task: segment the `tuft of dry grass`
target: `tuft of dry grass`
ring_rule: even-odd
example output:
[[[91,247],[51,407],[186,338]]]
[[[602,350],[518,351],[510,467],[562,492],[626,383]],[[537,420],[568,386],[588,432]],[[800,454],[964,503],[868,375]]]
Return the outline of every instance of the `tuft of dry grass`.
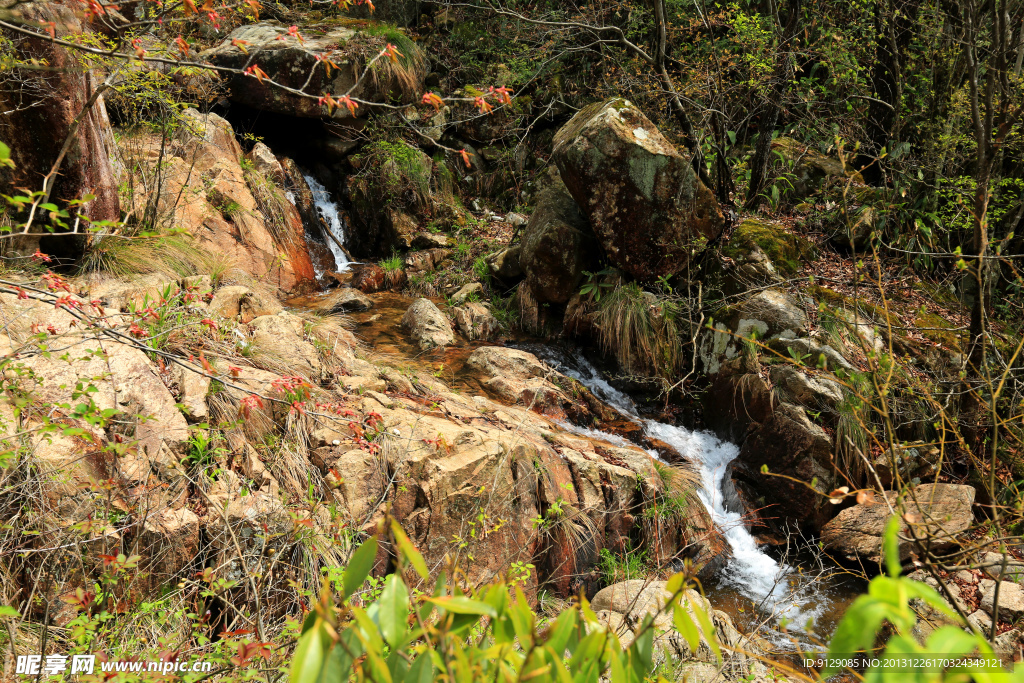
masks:
[[[675,378],[686,365],[683,343],[683,333],[688,324],[678,303],[669,298],[645,292],[636,282],[618,286],[598,301],[594,321],[598,329],[599,342],[604,352],[612,354],[625,372],[637,375],[649,375],[667,379]]]

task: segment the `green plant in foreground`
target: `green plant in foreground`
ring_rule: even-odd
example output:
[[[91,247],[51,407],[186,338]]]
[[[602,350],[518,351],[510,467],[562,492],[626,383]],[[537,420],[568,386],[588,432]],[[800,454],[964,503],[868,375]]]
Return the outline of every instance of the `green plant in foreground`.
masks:
[[[543,629],[516,580],[500,580],[467,594],[439,575],[432,595],[415,595],[402,577],[418,575],[424,582],[430,580],[426,563],[394,520],[389,529],[399,556],[399,571],[386,577],[380,596],[361,607],[349,600],[336,603],[327,589],[305,620],[292,662],[289,683],[348,680],[384,682],[405,681],[424,683],[441,678],[454,681],[532,681],[546,683],[554,681],[636,683],[651,680],[654,669],[654,615],[646,616],[630,646],[624,649],[614,631],[599,621],[585,599],[565,609]],[[685,604],[686,583],[681,573],[668,580],[667,589],[672,595],[663,611],[672,613],[676,626],[695,652],[704,633],[717,656],[721,655],[709,617],[697,606]],[[378,550],[378,539],[372,536],[355,551],[341,581],[344,596],[355,596],[368,576]]]
[[[846,611],[830,642],[828,655],[835,660],[848,659],[860,652],[877,659],[881,664],[868,668],[864,675],[864,683],[879,683],[891,681],[949,682],[974,680],[978,683],[1001,681],[1024,681],[1024,666],[1019,665],[1011,675],[1001,667],[985,664],[997,659],[990,645],[982,633],[964,630],[965,625],[934,588],[901,575],[898,534],[900,525],[899,516],[894,514],[888,521],[884,535],[884,554],[887,573],[876,577],[870,582],[867,594],[859,596]],[[911,634],[918,618],[909,602],[917,598],[959,624],[940,627],[930,634],[922,646]],[[879,654],[875,650],[875,644],[888,623],[895,631]],[[943,670],[929,664],[936,659],[956,662]],[[839,667],[829,666],[821,674],[825,679],[839,672]],[[976,654],[982,659],[977,665],[968,664],[961,660]],[[884,665],[885,660],[911,662],[908,666]]]

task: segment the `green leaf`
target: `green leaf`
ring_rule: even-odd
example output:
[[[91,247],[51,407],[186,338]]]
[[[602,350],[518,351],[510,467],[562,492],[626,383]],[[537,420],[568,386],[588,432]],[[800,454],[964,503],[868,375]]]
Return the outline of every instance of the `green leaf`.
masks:
[[[364,650],[362,644],[357,635],[352,629],[347,629],[339,635],[339,642],[330,650],[318,683],[334,683],[348,679],[354,661],[363,654]]]
[[[673,622],[675,627],[684,638],[689,646],[692,653],[696,653],[700,643],[700,635],[694,622],[687,609],[681,605],[677,605],[674,609]]]
[[[702,629],[705,639],[715,654],[718,661],[721,661],[722,656],[714,628],[708,616],[700,605],[693,605],[692,609],[693,613]]]
[[[19,618],[20,614],[17,609],[5,605],[0,607],[0,618]],[[0,143],[1,146],[4,143]]]
[[[441,608],[457,614],[478,615],[492,617],[497,617],[497,611],[490,605],[484,602],[476,600],[463,596],[446,596],[437,598],[427,598],[426,600]]]
[[[422,653],[414,660],[405,677],[404,683],[430,683],[433,679],[433,666],[429,653]]]
[[[899,553],[899,543],[898,534],[900,526],[900,521],[898,517],[894,515],[887,521],[884,533],[884,553],[887,572],[890,577],[898,577],[901,572],[901,563]]]
[[[289,676],[289,683],[318,683],[331,642],[326,630],[326,624],[318,617],[315,623],[299,640],[292,658],[292,664]]]
[[[385,640],[394,648],[398,648],[403,643],[407,628],[407,621],[409,610],[409,591],[400,577],[396,574],[392,574],[387,577],[384,588],[377,602],[379,606],[378,621]]]
[[[359,546],[350,559],[343,576],[343,589],[346,597],[350,597],[358,591],[369,574],[376,556],[378,548],[378,542],[376,537],[370,537]]]
[[[419,552],[413,545],[404,531],[396,520],[392,520],[391,527],[393,535],[401,553],[410,563],[424,581],[429,580],[429,573],[425,562],[422,556]]]

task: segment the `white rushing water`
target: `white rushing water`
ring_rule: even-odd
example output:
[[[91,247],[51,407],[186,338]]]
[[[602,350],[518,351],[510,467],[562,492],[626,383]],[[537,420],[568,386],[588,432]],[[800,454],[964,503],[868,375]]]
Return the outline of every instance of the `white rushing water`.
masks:
[[[337,204],[331,200],[330,194],[324,185],[311,175],[303,175],[311,191],[316,208],[322,217],[327,228],[336,239],[343,244],[345,239],[345,224],[340,214]],[[327,245],[334,257],[336,271],[341,272],[347,270],[351,264],[348,257],[335,241],[328,236],[326,240]]]
[[[709,432],[698,432],[640,417],[633,401],[625,394],[616,389],[582,356],[575,355],[570,363],[561,362],[558,356],[542,349],[537,353],[559,370],[583,383],[601,399],[644,427],[647,434],[672,446],[684,457],[699,466],[702,483],[699,497],[732,549],[732,558],[720,572],[720,580],[756,604],[759,611],[772,617],[773,621],[785,620],[798,630],[802,630],[809,620],[818,621],[828,607],[828,598],[818,588],[814,580],[801,574],[795,568],[777,561],[762,550],[744,523],[742,504],[734,494],[728,474],[730,463],[739,455],[739,448],[734,444],[722,441]],[[593,435],[619,442],[622,437],[588,430]]]

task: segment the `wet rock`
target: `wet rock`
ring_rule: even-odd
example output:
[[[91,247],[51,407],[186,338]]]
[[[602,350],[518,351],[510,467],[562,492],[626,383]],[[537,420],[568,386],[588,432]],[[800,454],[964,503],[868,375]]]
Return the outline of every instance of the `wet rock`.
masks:
[[[753,430],[742,445],[736,461],[744,479],[755,485],[770,507],[767,514],[791,520],[804,529],[818,530],[835,512],[826,496],[811,494],[806,487],[816,480],[815,488],[821,495],[831,491],[836,481],[836,476],[831,459],[831,440],[822,428],[809,420],[804,408],[784,403],[775,407],[766,420]],[[760,469],[766,465],[770,473],[780,474],[791,479],[762,474]]]
[[[1000,620],[1014,622],[1024,615],[1024,587],[1017,583],[1008,581],[1003,581],[998,584],[999,588],[998,604]],[[995,601],[995,593],[997,582],[989,579],[983,579],[979,585],[981,607],[989,616],[993,616]]]
[[[901,536],[908,536],[911,529],[917,537],[930,536],[929,547],[938,553],[956,545],[958,535],[970,527],[973,522],[972,506],[975,498],[975,488],[965,485],[943,484],[923,484],[913,488],[913,495],[906,495],[902,509],[909,513],[902,516]],[[862,558],[874,563],[881,561],[882,533],[890,515],[889,505],[896,506],[897,492],[886,491],[883,497],[877,493],[869,500],[843,510],[821,529],[821,539],[825,546],[852,559]],[[910,540],[900,540],[900,558],[906,561],[914,547]]]
[[[617,98],[588,106],[575,115],[555,136],[553,156],[567,189],[588,219],[610,263],[639,279],[648,280],[681,272],[686,266],[692,250],[718,236],[725,225],[723,215],[711,191],[699,181],[690,163],[635,106],[623,99]]]
[[[324,299],[317,308],[324,313],[361,312],[371,309],[375,302],[354,287],[341,287]]]
[[[456,325],[465,338],[469,341],[492,339],[500,331],[500,325],[498,321],[493,315],[488,304],[473,302],[467,302],[454,308],[452,312]]]
[[[423,350],[450,345],[455,342],[455,337],[450,324],[442,312],[428,299],[420,298],[415,301],[406,312],[402,319],[401,324],[410,334]]]
[[[479,282],[471,282],[460,288],[451,298],[453,305],[460,305],[468,300],[473,299],[478,301],[484,299],[484,290],[483,285]]]
[[[596,243],[584,217],[573,199],[560,180],[556,180],[540,193],[536,207],[523,233],[519,261],[531,290],[540,302],[565,303],[575,293],[592,251],[596,250]]]
[[[405,57],[411,67],[406,70],[414,82],[404,90],[396,80],[382,73],[378,78],[362,79],[356,88],[358,75],[365,66],[356,52],[350,52],[358,43],[358,31],[346,25],[335,25],[324,30],[315,30],[311,27],[298,27],[303,40],[288,34],[288,27],[272,21],[264,21],[235,28],[220,44],[200,54],[200,58],[215,65],[241,69],[256,63],[272,80],[298,90],[313,93],[346,93],[367,102],[385,102],[393,95],[400,101],[413,97],[421,88],[426,72],[418,51]],[[313,97],[303,97],[289,93],[266,82],[247,75],[236,75],[228,79],[231,101],[258,109],[303,118],[329,117],[335,119],[351,118],[353,114],[344,106],[330,108]],[[325,56],[341,67],[332,70],[329,77],[322,60]],[[355,116],[365,116],[371,106],[362,106],[355,110]]]
[[[360,264],[352,268],[354,275],[351,282],[353,288],[355,288],[367,294],[382,291],[388,288],[388,281],[387,274],[383,268],[375,264]]]
[[[843,386],[836,381],[825,377],[811,376],[789,365],[773,365],[770,371],[770,378],[777,391],[781,392],[783,400],[793,402],[814,409],[828,408],[833,409],[844,399]]]
[[[246,156],[249,161],[253,163],[255,170],[269,180],[283,187],[285,183],[285,173],[283,167],[274,154],[263,142],[257,142],[253,148]]]

